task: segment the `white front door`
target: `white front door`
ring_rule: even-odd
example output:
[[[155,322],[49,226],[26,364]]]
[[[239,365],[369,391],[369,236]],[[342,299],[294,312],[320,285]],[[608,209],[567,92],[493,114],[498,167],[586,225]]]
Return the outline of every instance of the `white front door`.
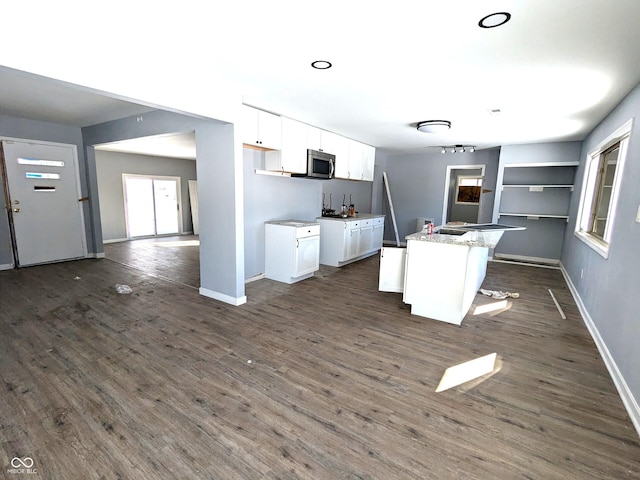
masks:
[[[17,267],[86,257],[86,242],[76,146],[50,143],[37,143],[14,140],[3,140],[2,145],[6,175],[5,187],[8,195],[10,219],[12,223],[15,259]]]

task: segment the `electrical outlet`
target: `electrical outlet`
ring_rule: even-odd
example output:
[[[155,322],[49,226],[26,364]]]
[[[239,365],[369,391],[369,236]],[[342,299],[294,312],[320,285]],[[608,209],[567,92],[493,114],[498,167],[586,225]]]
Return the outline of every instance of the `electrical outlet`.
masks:
[[[640,223],[640,204],[637,211],[637,213],[635,221],[638,223]]]

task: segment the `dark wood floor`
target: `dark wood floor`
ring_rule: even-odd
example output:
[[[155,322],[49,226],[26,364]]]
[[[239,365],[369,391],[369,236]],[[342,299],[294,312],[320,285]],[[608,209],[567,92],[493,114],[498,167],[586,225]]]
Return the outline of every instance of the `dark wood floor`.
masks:
[[[558,270],[490,262],[484,288],[520,292],[520,298],[506,301],[506,307],[478,315],[469,314],[459,327],[411,315],[398,294],[377,292],[378,258],[374,257],[342,268],[322,268],[314,278],[290,286],[266,279],[247,284],[248,304],[236,308],[198,295],[195,288],[162,279],[150,264],[155,277],[108,259],[78,261],[0,272],[0,372],[3,381],[0,408],[0,465],[6,479],[20,476],[8,472],[12,458],[32,457],[37,473],[27,478],[73,479],[640,479],[640,441]],[[475,381],[438,393],[434,392],[446,368],[496,351],[498,370]],[[568,319],[562,320],[546,289],[552,288]],[[120,296],[113,287],[117,282],[131,285],[134,293]],[[474,307],[495,303],[487,297],[478,296]]]
[[[184,235],[182,236],[160,237],[113,243],[104,245],[105,255],[110,260],[142,270],[151,275],[196,288],[200,288],[199,261],[199,237],[195,235]]]

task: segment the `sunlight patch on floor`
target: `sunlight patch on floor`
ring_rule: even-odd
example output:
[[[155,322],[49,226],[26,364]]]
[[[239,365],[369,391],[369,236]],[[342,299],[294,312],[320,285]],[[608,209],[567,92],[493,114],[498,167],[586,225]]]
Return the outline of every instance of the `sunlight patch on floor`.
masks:
[[[476,306],[472,314],[475,315],[481,315],[491,313],[494,315],[510,309],[511,307],[511,302],[506,300],[501,300],[495,302]]]
[[[444,373],[438,386],[435,392],[441,392],[451,388],[457,386],[493,372],[495,370],[497,354],[493,353],[448,368]]]
[[[187,240],[181,241],[177,240],[175,241],[155,242],[154,244],[155,246],[164,247],[172,247],[193,246],[199,246],[200,244],[199,240]]]

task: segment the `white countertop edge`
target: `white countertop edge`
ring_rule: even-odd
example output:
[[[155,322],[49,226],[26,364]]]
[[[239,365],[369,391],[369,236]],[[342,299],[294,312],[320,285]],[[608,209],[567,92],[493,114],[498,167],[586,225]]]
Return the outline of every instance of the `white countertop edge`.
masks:
[[[317,220],[325,220],[348,221],[354,221],[359,220],[385,217],[387,215],[381,214],[357,214],[356,216],[350,217],[349,216],[345,217],[323,217],[321,216],[317,217]]]
[[[283,220],[274,220],[266,221],[265,224],[280,225],[285,226],[296,227],[302,227],[315,226],[320,224],[315,221],[300,220],[292,219],[285,219]]]

